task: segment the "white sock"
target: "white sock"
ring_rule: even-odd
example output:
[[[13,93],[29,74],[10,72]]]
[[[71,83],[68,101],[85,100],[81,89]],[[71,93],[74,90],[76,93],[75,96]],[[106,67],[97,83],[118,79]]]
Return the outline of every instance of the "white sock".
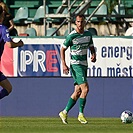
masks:
[[[84,113],[79,112],[79,116],[80,115]]]
[[[62,113],[67,114],[67,111],[65,110],[62,111],[64,112]]]

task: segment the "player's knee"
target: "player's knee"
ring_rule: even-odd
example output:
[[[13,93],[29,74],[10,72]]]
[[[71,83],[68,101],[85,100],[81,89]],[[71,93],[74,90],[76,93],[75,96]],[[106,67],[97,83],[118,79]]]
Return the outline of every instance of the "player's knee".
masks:
[[[82,95],[84,95],[86,97],[89,91],[89,88],[85,87],[87,88],[82,89]]]
[[[81,92],[81,88],[78,86],[77,88],[76,86],[75,93],[77,96],[78,98],[80,96]]]
[[[72,97],[75,101],[76,100],[80,97],[81,93],[81,90],[77,90],[77,88],[72,95]]]
[[[86,94],[89,92],[89,88],[88,84],[84,84],[82,87],[82,92]]]

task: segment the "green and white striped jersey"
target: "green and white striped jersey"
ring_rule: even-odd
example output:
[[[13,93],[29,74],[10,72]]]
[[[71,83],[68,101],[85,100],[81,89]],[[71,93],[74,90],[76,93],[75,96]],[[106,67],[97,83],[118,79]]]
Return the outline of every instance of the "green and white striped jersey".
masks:
[[[80,64],[86,66],[88,65],[87,60],[87,52],[89,47],[94,46],[91,33],[89,31],[85,30],[83,34],[80,34],[75,31],[77,30],[75,30],[71,32],[67,37],[63,44],[64,49],[65,48],[68,48],[70,45],[70,50],[71,58],[70,63],[71,65],[76,64]]]

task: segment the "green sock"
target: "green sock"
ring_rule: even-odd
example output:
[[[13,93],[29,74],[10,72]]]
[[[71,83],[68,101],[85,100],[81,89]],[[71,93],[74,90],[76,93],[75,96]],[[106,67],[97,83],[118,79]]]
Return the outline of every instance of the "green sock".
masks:
[[[82,98],[80,98],[79,101],[80,102],[79,105],[80,103],[79,108],[79,112],[82,113],[83,113],[84,108],[86,103],[86,99]]]
[[[76,101],[71,98],[70,98],[65,109],[67,112],[68,113],[71,108],[75,105]]]

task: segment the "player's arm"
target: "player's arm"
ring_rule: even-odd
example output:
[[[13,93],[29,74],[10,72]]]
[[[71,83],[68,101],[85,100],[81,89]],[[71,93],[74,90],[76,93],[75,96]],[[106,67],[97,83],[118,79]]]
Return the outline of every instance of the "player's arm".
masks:
[[[91,60],[92,62],[96,62],[96,52],[94,46],[90,46],[89,48],[91,52]]]
[[[8,31],[7,27],[3,26],[2,36],[3,36],[4,41],[9,48],[14,48],[23,46],[24,44],[22,40],[18,41],[19,42],[14,42],[11,38],[9,34],[9,29]]]
[[[18,41],[20,42],[16,42],[10,41],[11,42],[7,41],[6,44],[6,46],[7,44],[9,48],[14,48],[23,46],[24,44],[22,40]]]
[[[9,31],[13,29],[14,27],[14,23],[12,18],[10,21],[9,19],[10,27],[8,29]]]
[[[63,70],[63,73],[67,75],[69,73],[69,69],[67,65],[66,66],[65,55],[66,48],[62,47],[61,50],[61,58]]]

